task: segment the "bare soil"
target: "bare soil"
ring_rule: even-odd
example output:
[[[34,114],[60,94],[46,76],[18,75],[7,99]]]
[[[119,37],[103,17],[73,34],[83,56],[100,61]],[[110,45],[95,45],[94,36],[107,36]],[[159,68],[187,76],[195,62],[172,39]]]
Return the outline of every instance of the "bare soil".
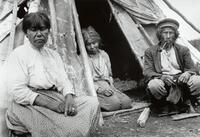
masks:
[[[145,127],[144,128],[138,127],[136,123],[137,119],[138,118],[140,113],[129,113],[131,114],[124,115],[114,116],[104,120],[105,123],[103,127],[99,128],[96,133],[95,137],[199,137],[200,135],[200,117],[191,118],[183,120],[177,121],[173,121],[171,117],[168,116],[164,117],[159,117],[152,115],[150,117],[147,122]]]
[[[104,124],[102,127],[98,128],[94,136],[95,137],[200,137],[200,117],[189,118],[187,119],[177,121],[173,121],[171,117],[170,116],[160,117],[154,113],[151,113],[149,118],[144,128],[137,126],[137,122],[136,122],[140,114],[141,113],[131,112],[133,113],[128,112],[130,113],[126,113],[109,117],[104,119]],[[134,101],[141,101],[145,100],[145,93],[144,91],[136,90],[139,88],[133,89],[131,91],[130,87],[126,87],[127,91],[125,91],[126,94],[130,96],[133,100]],[[126,85],[133,86],[134,81],[127,81],[127,85],[125,80],[121,83],[119,82],[117,83],[122,85],[118,85],[118,89]],[[200,108],[198,105],[196,108],[196,112],[200,112]]]

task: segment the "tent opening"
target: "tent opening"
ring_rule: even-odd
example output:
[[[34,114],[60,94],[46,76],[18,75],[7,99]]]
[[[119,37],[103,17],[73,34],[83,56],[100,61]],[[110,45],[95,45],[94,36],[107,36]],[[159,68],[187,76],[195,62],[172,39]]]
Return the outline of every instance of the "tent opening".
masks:
[[[118,78],[122,80],[139,80],[142,76],[142,71],[139,65],[138,61],[136,61],[135,55],[132,53],[128,43],[126,39],[118,25],[110,9],[108,2],[105,0],[98,0],[92,1],[94,0],[75,0],[76,4],[77,10],[79,17],[81,28],[87,27],[91,25],[95,28],[95,29],[100,35],[103,41],[104,46],[101,48],[107,52],[110,58],[112,67],[113,76],[114,78]]]

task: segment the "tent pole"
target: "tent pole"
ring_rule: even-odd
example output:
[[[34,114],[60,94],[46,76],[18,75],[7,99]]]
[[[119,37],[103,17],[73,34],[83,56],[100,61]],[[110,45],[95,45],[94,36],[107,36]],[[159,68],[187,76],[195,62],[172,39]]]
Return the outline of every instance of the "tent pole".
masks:
[[[12,23],[11,26],[12,24],[11,28],[10,37],[9,43],[8,47],[9,45],[8,50],[8,54],[7,54],[8,56],[13,49],[14,47],[15,34],[16,28],[17,14],[17,9],[18,1],[16,0],[14,0],[13,9],[12,13],[13,15]]]
[[[58,32],[57,23],[56,16],[56,12],[54,4],[54,0],[48,0],[50,12],[51,20],[52,31],[53,37],[53,43],[56,47],[56,51],[57,49],[57,38]]]
[[[200,33],[200,29],[199,29],[191,22],[179,11],[166,0],[162,0],[166,3],[166,5],[180,16],[181,16],[184,21],[188,23],[191,27],[199,33]]]
[[[81,28],[79,23],[78,14],[76,10],[76,6],[74,0],[72,0],[72,12],[74,20],[76,34],[77,36],[77,40],[81,55],[83,62],[84,67],[84,71],[87,83],[88,89],[90,95],[93,96],[97,97],[97,94],[94,87],[94,84],[92,76],[91,71],[89,64],[88,57],[85,47],[84,41],[82,35]],[[103,119],[101,112],[100,115],[99,125],[102,126],[104,122]]]
[[[85,47],[84,41],[82,36],[80,24],[79,23],[78,14],[76,10],[76,6],[74,0],[72,0],[72,12],[74,20],[75,25],[75,29],[77,37],[77,41],[80,51],[84,67],[84,71],[86,79],[89,92],[90,95],[93,96],[97,96],[96,92],[94,88],[94,83],[92,77],[91,70],[89,64],[88,57]]]

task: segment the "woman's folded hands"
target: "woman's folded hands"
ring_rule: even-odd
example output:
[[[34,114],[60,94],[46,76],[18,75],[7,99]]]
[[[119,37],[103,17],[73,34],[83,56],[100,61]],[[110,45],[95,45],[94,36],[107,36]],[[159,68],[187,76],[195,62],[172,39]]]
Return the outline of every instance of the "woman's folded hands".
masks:
[[[60,101],[53,100],[46,96],[39,94],[36,98],[34,102],[34,106],[35,105],[47,108],[58,113],[62,113],[66,116],[73,116],[77,114],[77,107],[76,105],[72,94],[67,94],[65,97],[65,101],[62,102]]]

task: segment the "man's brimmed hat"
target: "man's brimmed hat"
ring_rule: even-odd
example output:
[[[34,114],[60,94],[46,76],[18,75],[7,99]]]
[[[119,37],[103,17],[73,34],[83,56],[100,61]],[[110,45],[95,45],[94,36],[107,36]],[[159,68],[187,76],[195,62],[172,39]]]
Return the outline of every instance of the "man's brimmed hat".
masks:
[[[157,23],[157,28],[171,27],[177,30],[179,28],[179,24],[178,21],[174,20],[176,19],[168,18],[166,18],[162,20]]]

